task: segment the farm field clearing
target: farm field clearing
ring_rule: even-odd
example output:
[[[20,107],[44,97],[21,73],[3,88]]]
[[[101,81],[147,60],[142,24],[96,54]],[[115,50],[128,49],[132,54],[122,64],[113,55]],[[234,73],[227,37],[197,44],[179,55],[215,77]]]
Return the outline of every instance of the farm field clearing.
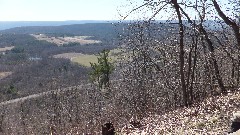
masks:
[[[71,43],[79,43],[80,45],[93,44],[97,44],[102,42],[98,40],[96,40],[88,39],[92,37],[90,36],[80,36],[66,37],[68,36],[62,37],[50,37],[44,34],[32,34],[30,35],[34,37],[38,40],[41,40],[56,44],[59,46],[61,46]]]
[[[0,52],[4,52],[10,50],[14,48],[14,46],[9,46],[11,47],[6,47],[0,48]]]
[[[77,53],[62,53],[64,54],[59,54],[52,56],[55,58],[61,58],[70,59],[72,62],[77,63],[86,67],[90,67],[92,65],[89,63],[95,63],[99,62],[97,60],[98,55],[89,54]],[[113,49],[112,51],[111,49],[109,54],[112,61],[113,62],[117,61],[118,57],[118,55],[116,55],[122,51],[119,49]]]
[[[8,76],[12,74],[12,72],[0,72],[0,80],[3,79]]]

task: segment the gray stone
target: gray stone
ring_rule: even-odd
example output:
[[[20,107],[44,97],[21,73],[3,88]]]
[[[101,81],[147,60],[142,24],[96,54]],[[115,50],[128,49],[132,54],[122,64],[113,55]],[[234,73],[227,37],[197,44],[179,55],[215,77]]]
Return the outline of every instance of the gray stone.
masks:
[[[233,114],[233,118],[230,120],[232,120],[231,129],[230,133],[232,133],[229,135],[240,135],[240,129],[239,131],[240,127],[240,111],[237,112]]]

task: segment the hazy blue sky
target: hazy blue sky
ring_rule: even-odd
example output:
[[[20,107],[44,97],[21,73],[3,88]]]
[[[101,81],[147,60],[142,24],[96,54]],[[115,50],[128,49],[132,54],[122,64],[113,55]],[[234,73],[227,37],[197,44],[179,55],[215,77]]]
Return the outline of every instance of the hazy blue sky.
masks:
[[[0,0],[0,21],[43,21],[47,21],[78,20],[113,20],[119,19],[119,14],[118,16],[117,8],[122,5],[122,0]]]
[[[139,5],[145,0],[132,0],[139,2],[137,3],[130,4],[128,0],[0,0],[0,21],[53,21],[76,20],[116,20],[121,19],[118,10],[119,10],[122,15],[128,11],[133,9],[134,5]],[[158,14],[162,15],[158,18],[164,19],[168,19],[166,12],[161,12]],[[144,13],[139,14],[134,14],[136,18],[143,17]],[[228,0],[217,0],[221,3]],[[151,15],[153,14],[148,12],[144,15]],[[169,14],[170,18],[173,14]],[[192,11],[189,11],[190,16]],[[131,17],[126,19],[132,19]]]

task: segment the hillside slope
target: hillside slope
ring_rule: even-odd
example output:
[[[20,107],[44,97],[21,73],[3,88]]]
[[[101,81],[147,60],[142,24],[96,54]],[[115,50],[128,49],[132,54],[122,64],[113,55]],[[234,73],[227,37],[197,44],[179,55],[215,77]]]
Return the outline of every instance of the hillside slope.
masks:
[[[142,127],[138,128],[135,128],[130,125],[122,128],[119,132],[126,134],[134,135],[145,134],[166,134],[183,135],[190,134],[188,135],[195,134],[208,134],[212,135],[221,134],[226,134],[229,129],[232,116],[234,112],[239,111],[240,105],[240,90],[232,93],[228,93],[227,95],[221,95],[214,97],[210,97],[206,99],[202,102],[194,105],[188,108],[180,108],[162,115],[150,115],[149,117],[145,118],[141,121]]]

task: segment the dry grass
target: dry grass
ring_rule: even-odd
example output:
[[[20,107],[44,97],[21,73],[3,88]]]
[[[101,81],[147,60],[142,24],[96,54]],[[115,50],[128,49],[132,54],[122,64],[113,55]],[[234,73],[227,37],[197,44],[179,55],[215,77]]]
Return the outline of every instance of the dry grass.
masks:
[[[0,80],[12,74],[12,72],[0,72]]]
[[[9,46],[11,47],[6,47],[0,48],[0,52],[4,52],[10,50],[14,48],[14,46]]]
[[[66,37],[49,37],[43,34],[30,34],[38,40],[43,40],[48,42],[58,44],[56,45],[61,46],[65,44],[74,43],[80,43],[81,45],[90,44],[101,43],[101,41],[97,40],[91,40],[87,38],[90,38],[90,36],[82,36]]]

